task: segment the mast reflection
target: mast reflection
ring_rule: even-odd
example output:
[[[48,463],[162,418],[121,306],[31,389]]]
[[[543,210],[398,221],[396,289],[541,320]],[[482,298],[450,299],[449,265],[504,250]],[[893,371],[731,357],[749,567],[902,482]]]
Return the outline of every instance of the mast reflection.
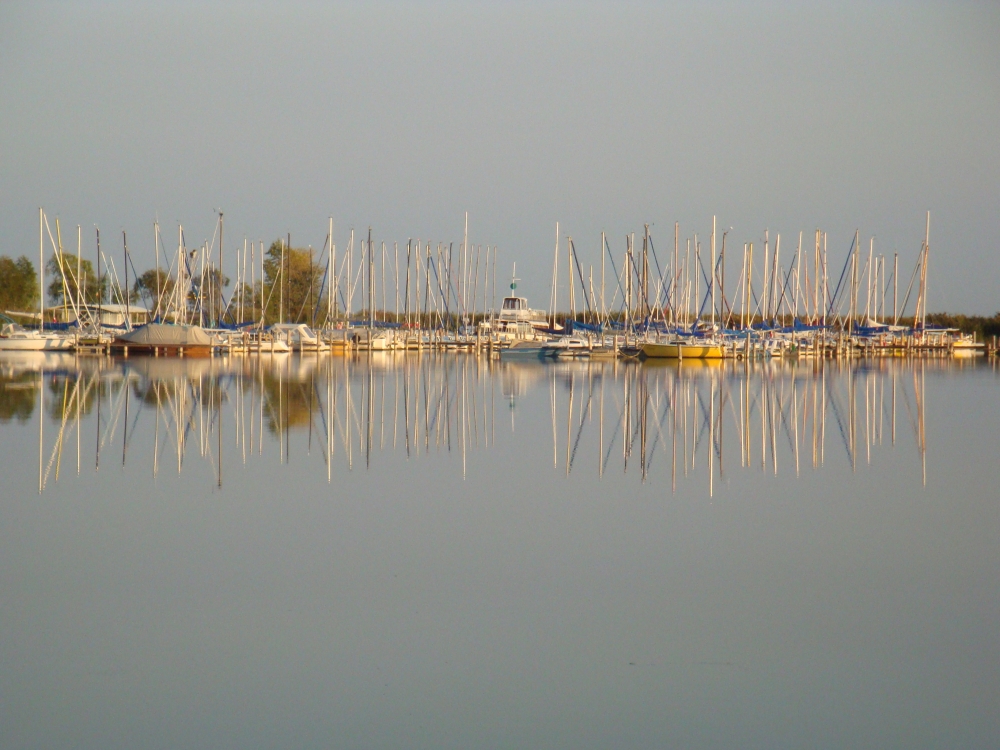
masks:
[[[64,462],[75,459],[77,475],[91,456],[95,472],[112,462],[147,464],[154,477],[166,468],[179,473],[192,458],[211,466],[217,486],[223,486],[224,466],[239,467],[270,454],[283,465],[321,460],[329,483],[339,469],[372,468],[380,452],[396,451],[413,461],[432,454],[452,454],[466,477],[470,452],[496,448],[498,401],[510,414],[501,420],[500,439],[512,433],[538,450],[551,439],[552,468],[567,477],[583,472],[601,480],[611,470],[669,484],[674,493],[683,479],[702,477],[709,496],[734,467],[771,473],[822,468],[829,448],[854,472],[906,435],[927,483],[926,376],[935,369],[962,367],[954,362],[818,361],[799,365],[778,360],[759,362],[502,362],[470,355],[374,352],[354,357],[276,356],[196,359],[76,357],[72,355],[6,356],[0,360],[0,423],[22,430],[37,418],[39,493],[65,474]],[[546,390],[552,430],[547,438],[539,409]]]

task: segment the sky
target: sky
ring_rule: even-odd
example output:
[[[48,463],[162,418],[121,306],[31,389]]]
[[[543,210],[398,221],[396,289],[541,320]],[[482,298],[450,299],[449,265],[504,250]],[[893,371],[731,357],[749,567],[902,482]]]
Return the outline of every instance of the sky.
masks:
[[[990,314],[1000,309],[995,280],[1000,274],[1000,138],[1000,10],[985,3],[673,3],[371,2],[361,3],[3,2],[0,13],[0,254],[38,256],[38,207],[63,224],[64,244],[75,250],[76,224],[83,228],[85,258],[94,255],[94,225],[100,226],[105,251],[120,251],[120,231],[126,230],[136,268],[154,265],[153,221],[158,218],[168,250],[175,247],[179,223],[190,247],[212,239],[218,208],[225,213],[226,274],[243,239],[270,241],[290,233],[294,246],[323,246],[331,216],[337,248],[344,248],[352,228],[386,242],[461,242],[468,211],[470,243],[498,246],[498,275],[506,282],[516,261],[520,290],[535,308],[547,305],[556,235],[572,236],[584,270],[599,274],[602,230],[619,264],[627,234],[648,225],[661,259],[671,250],[676,221],[682,243],[697,234],[706,249],[714,215],[729,244],[728,283],[734,284],[744,243],[782,236],[782,262],[789,258],[801,230],[808,244],[817,228],[827,231],[830,273],[840,270],[855,233],[890,260],[898,252],[902,288],[915,265],[930,210],[929,310]]]

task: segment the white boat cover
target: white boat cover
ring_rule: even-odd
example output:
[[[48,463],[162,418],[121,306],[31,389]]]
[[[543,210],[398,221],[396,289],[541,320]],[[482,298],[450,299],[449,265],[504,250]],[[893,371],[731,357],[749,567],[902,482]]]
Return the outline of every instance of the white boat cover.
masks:
[[[150,323],[138,327],[133,330],[118,337],[118,341],[139,346],[169,347],[212,346],[215,341],[202,327],[159,323]]]

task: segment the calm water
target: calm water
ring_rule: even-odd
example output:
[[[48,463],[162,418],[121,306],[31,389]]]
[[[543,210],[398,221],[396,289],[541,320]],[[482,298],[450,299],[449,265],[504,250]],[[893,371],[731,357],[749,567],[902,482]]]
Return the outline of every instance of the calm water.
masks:
[[[0,514],[0,747],[309,748],[996,747],[1000,742],[1000,475],[995,444],[1000,373],[987,363],[964,362],[652,366],[616,363],[499,364],[464,356],[387,356],[370,358],[169,360],[6,357],[0,361],[0,440],[3,486]]]

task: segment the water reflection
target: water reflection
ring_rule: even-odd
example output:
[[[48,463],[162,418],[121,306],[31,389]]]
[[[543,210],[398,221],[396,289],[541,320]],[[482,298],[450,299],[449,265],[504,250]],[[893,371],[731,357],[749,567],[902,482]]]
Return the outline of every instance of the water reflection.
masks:
[[[470,452],[498,449],[497,461],[511,445],[526,444],[534,454],[551,450],[553,469],[567,476],[584,472],[602,479],[610,470],[635,475],[642,481],[668,481],[674,492],[683,478],[699,477],[711,497],[718,481],[739,470],[799,472],[823,466],[832,450],[852,471],[872,462],[877,453],[904,439],[926,484],[927,475],[926,377],[936,371],[976,366],[958,362],[876,360],[871,362],[676,363],[665,365],[612,362],[503,363],[470,355],[373,353],[362,357],[275,357],[192,359],[146,358],[117,359],[48,355],[8,356],[0,361],[0,421],[23,429],[32,419],[38,406],[39,491],[65,474],[65,461],[73,461],[78,475],[88,463],[96,470],[109,463],[147,465],[154,476],[167,468],[180,474],[190,459],[207,462],[220,488],[226,474],[269,453],[285,465],[293,459],[292,433],[305,439],[305,466],[322,467],[329,482],[340,469],[370,468],[379,452],[416,460],[433,452],[455,460],[465,477]]]

